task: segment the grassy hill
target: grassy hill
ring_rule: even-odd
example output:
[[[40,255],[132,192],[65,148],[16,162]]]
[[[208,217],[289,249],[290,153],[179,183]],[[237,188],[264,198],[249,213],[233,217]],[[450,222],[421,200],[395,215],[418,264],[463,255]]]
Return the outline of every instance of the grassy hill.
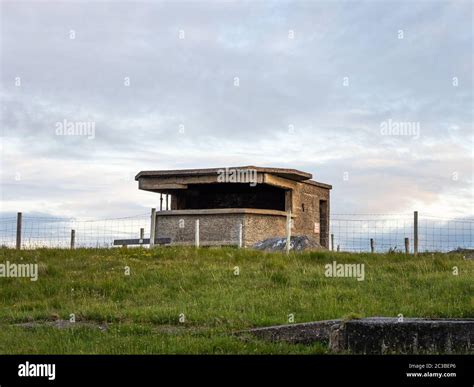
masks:
[[[324,252],[302,253],[287,255],[229,248],[203,249],[167,247],[153,249],[79,249],[75,250],[43,249],[24,251],[0,249],[0,262],[39,263],[39,278],[34,282],[26,278],[0,278],[0,353],[298,353],[324,353],[327,349],[320,344],[309,346],[269,343],[253,339],[245,340],[235,337],[231,333],[248,328],[288,323],[289,314],[298,322],[359,316],[452,317],[474,317],[474,260],[464,260],[461,254],[421,254],[417,257],[400,254],[359,254]],[[354,278],[329,278],[325,276],[325,265],[334,261],[341,263],[365,263],[365,281],[358,281]],[[75,314],[76,325],[59,329],[51,325],[53,321],[67,320]],[[460,274],[453,275],[455,265]]]

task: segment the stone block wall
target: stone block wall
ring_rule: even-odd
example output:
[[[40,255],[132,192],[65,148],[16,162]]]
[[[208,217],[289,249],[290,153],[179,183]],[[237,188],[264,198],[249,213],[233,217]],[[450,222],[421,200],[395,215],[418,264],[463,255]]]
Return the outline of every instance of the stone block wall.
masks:
[[[221,245],[238,245],[239,241],[239,229],[241,223],[243,226],[243,246],[248,247],[261,240],[274,237],[283,237],[285,233],[286,215],[272,215],[245,213],[198,214],[194,215],[188,214],[157,213],[156,228],[155,234],[159,238],[171,238],[171,243],[177,245],[194,245],[195,241],[195,221],[199,218],[200,245],[204,246]]]
[[[323,247],[329,247],[329,190],[309,183],[298,183],[297,188],[293,192],[293,206],[294,222],[293,235],[306,235],[314,238],[322,242]],[[323,220],[324,224],[320,223],[320,201],[326,201],[327,205],[327,210]]]
[[[282,237],[286,236],[286,216],[277,216],[259,215],[255,214],[253,215],[246,215],[244,218],[244,227],[243,231],[244,239],[244,245],[247,247],[252,245],[259,241],[261,241],[269,238]]]

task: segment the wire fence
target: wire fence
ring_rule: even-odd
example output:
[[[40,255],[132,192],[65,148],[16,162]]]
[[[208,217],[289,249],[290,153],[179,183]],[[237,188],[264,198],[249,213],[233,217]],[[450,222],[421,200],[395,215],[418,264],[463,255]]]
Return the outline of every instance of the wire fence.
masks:
[[[74,230],[74,247],[88,247],[103,248],[112,247],[115,239],[139,238],[142,227],[149,238],[150,214],[141,214],[135,216],[116,218],[92,220],[80,220],[73,218],[65,218],[22,216],[21,243],[22,248],[35,248],[42,247],[67,248],[71,247],[71,230]],[[9,218],[0,218],[0,245],[6,247],[16,247],[17,217]]]
[[[22,216],[21,225],[21,247],[29,249],[42,247],[55,248],[71,248],[71,230],[74,230],[74,247],[105,248],[114,246],[114,240],[146,238],[150,238],[150,212],[132,216],[119,218],[84,220],[73,218],[59,218],[43,216]],[[335,250],[357,252],[371,251],[371,239],[373,252],[405,251],[405,238],[409,239],[409,251],[414,252],[414,221],[413,214],[332,214],[330,222],[331,247]],[[420,214],[418,221],[418,252],[431,251],[447,252],[461,248],[466,249],[474,249],[474,219],[466,218],[453,219]],[[17,241],[17,216],[0,217],[0,246],[4,247],[15,248]]]
[[[409,214],[331,214],[331,233],[334,239],[334,250],[339,246],[340,251],[349,251],[358,252],[371,251],[371,239],[375,252],[405,251],[405,239],[408,238],[409,252],[414,252],[414,238],[415,228],[414,213]],[[418,252],[431,251],[447,252],[459,249],[469,249],[474,247],[474,219],[464,218],[451,219],[427,215],[420,215],[418,219]]]

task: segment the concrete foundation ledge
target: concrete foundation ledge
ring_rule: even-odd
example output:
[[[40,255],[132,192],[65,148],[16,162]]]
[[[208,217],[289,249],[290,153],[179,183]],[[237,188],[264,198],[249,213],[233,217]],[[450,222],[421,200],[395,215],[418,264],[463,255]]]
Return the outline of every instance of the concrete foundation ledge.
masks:
[[[442,319],[408,318],[403,319],[383,317],[372,317],[363,319],[343,320],[329,320],[299,324],[294,324],[253,329],[248,332],[264,340],[281,341],[297,344],[310,344],[316,342],[328,343],[329,352],[340,353],[369,354],[470,354],[474,353],[474,319]]]

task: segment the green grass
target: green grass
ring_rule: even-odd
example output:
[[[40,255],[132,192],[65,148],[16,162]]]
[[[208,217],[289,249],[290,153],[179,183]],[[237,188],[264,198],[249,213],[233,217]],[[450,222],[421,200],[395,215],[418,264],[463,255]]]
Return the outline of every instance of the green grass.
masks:
[[[229,248],[203,249],[167,247],[153,249],[79,249],[75,250],[43,249],[24,251],[0,249],[0,262],[39,263],[39,278],[35,283],[25,278],[0,278],[0,353],[196,353],[326,353],[324,345],[306,346],[270,343],[250,338],[244,340],[231,334],[247,328],[288,323],[288,314],[294,314],[296,323],[353,316],[396,316],[401,313],[406,317],[474,317],[474,262],[456,254],[421,254],[417,257],[400,254],[357,254],[326,252],[303,253],[287,255]],[[340,263],[365,263],[365,280],[360,282],[353,278],[328,278],[324,276],[324,265],[334,260]],[[78,322],[107,323],[109,329],[102,331],[95,327],[79,327],[72,329],[59,329],[47,326],[29,328],[14,326],[19,323],[69,318],[73,312]],[[453,266],[459,267],[459,276],[452,275]],[[125,276],[125,265],[130,267],[131,275]],[[185,314],[185,323],[179,322],[180,314]],[[241,275],[233,275],[237,265]]]

